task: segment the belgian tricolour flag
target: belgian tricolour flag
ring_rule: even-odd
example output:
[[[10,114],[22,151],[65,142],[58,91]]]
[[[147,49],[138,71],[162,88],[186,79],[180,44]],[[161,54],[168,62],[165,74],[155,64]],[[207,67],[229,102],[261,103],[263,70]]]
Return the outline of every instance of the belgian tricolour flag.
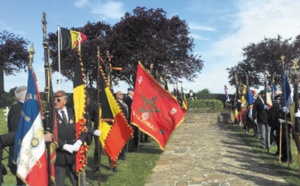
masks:
[[[99,138],[104,150],[110,158],[111,160],[116,161],[120,152],[127,141],[131,136],[133,131],[131,127],[129,126],[127,121],[116,100],[107,82],[106,76],[101,65],[99,68],[100,71],[99,86],[101,90],[100,93],[100,97],[101,107],[99,111],[100,117],[100,122],[99,128],[101,132],[101,136]]]

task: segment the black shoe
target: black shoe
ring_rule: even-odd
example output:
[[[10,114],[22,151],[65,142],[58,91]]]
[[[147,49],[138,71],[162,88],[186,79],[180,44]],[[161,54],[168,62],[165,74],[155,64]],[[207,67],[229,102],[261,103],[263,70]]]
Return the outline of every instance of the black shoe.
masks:
[[[124,152],[120,154],[118,158],[118,159],[122,160],[126,160],[127,156]]]
[[[117,172],[118,171],[116,167],[113,167],[112,170],[113,172]]]
[[[289,161],[288,162],[287,158],[281,158],[281,163],[291,163],[291,160]]]
[[[98,167],[94,167],[93,170],[93,172],[96,172],[100,169]]]
[[[4,164],[1,163],[2,174],[5,175],[7,175],[7,170]]]
[[[282,160],[281,163],[288,163],[288,160]]]

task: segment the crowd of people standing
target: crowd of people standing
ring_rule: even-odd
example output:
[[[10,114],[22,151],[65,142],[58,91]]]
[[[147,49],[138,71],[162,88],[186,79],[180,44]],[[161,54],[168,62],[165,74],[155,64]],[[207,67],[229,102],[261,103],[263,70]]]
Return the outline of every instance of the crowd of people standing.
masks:
[[[236,97],[231,100],[233,105],[232,109],[236,111],[235,123],[244,129],[246,134],[249,133],[249,129],[253,129],[253,136],[260,139],[261,147],[266,153],[270,153],[270,146],[274,145],[278,146],[277,147],[276,153],[273,154],[278,157],[279,161],[283,163],[292,163],[291,143],[291,139],[293,135],[291,123],[291,117],[299,118],[300,114],[300,110],[296,110],[294,115],[291,116],[289,103],[286,105],[282,105],[283,94],[282,91],[278,90],[274,92],[272,104],[267,104],[266,97],[272,93],[267,93],[262,89],[257,95],[255,91],[252,91],[253,96],[254,100],[251,106],[241,102],[241,97],[246,95],[241,94],[240,98]]]

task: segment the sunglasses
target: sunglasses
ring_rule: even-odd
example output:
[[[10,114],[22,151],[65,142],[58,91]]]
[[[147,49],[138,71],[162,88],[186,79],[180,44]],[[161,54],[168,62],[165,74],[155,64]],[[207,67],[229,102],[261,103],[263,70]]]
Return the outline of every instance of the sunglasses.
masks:
[[[55,98],[56,103],[57,102],[61,102],[61,99],[59,98]]]

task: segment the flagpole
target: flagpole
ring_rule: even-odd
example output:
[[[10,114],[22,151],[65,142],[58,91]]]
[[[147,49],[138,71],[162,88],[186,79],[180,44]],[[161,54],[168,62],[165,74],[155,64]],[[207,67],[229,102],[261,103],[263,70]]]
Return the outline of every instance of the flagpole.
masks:
[[[59,25],[58,27],[58,85],[60,91],[61,89],[61,30]]]
[[[97,79],[97,98],[98,110],[97,108],[98,112],[98,128],[100,127],[101,117],[100,112],[101,106],[101,102],[100,91],[101,91],[99,83],[100,83],[100,60],[98,56],[97,60],[98,64]],[[98,154],[98,172],[99,170],[98,177],[98,186],[101,186],[101,173],[100,169],[101,165],[101,157],[100,144],[101,146],[100,141],[100,135],[99,137],[97,145],[98,144],[97,152]],[[100,56],[100,50],[98,45],[97,48],[97,55]]]
[[[32,43],[28,51],[29,55],[29,60],[28,67],[32,69],[33,57],[33,56],[35,53],[33,44]]]
[[[284,111],[285,115],[285,131],[286,145],[286,149],[288,165],[289,169],[290,167],[290,161],[289,150],[290,152],[288,137],[288,128],[287,117],[287,113],[285,112]],[[287,79],[288,78],[286,74],[282,74],[286,76],[282,77],[283,83],[283,89],[285,90],[283,95],[284,103],[283,107],[287,107],[287,102],[286,104],[287,99],[286,88],[286,83],[289,83]],[[284,65],[285,61],[284,63],[285,56],[281,56],[282,65],[282,69],[284,73]]]
[[[49,53],[48,42],[46,32],[47,34],[47,29],[46,12],[43,11],[43,17],[42,21],[43,27],[42,26],[43,34],[43,38],[44,54],[44,58],[45,78],[45,89],[46,101],[46,105],[44,114],[45,124],[46,127],[45,132],[51,132],[52,130],[50,123],[50,114],[48,106],[49,106],[50,92],[50,72],[49,57]],[[46,143],[47,155],[47,161],[48,167],[47,165],[48,173],[48,186],[52,185],[51,184],[51,171],[50,148],[50,142],[48,142]]]
[[[247,122],[248,118],[248,111],[250,103],[248,103],[246,108],[246,105],[245,107],[245,111],[247,108],[247,112],[244,113],[244,120],[245,124],[244,122],[245,130],[245,134],[247,134],[248,128]],[[249,97],[247,96],[248,92],[249,80],[248,74],[246,74],[246,87],[247,91],[246,92],[246,96]]]

